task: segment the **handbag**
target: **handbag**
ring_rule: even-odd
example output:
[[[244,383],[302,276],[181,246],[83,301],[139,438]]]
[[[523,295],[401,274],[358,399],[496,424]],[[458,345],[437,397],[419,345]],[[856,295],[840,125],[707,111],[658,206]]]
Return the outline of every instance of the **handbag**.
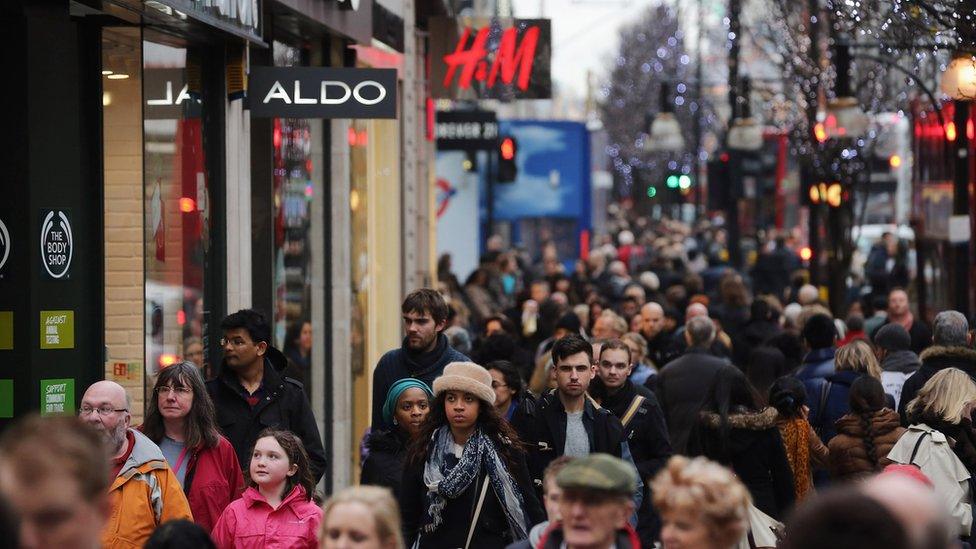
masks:
[[[735,549],[749,549],[776,548],[778,541],[778,533],[783,531],[783,524],[761,511],[755,505],[750,504],[748,512],[749,530],[737,544]]]

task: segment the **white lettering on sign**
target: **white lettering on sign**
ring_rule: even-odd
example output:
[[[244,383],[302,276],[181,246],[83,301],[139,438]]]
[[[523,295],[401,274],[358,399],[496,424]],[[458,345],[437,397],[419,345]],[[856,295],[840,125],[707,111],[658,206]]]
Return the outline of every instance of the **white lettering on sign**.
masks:
[[[73,254],[73,240],[70,222],[65,211],[51,210],[46,215],[41,225],[41,233],[40,242],[42,262],[47,273],[53,278],[63,278],[68,272]]]
[[[154,106],[165,106],[178,105],[191,98],[188,92],[188,85],[184,85],[174,101],[173,94],[173,85],[172,81],[166,81],[165,92],[164,98],[160,99],[150,99],[146,101],[147,105]]]
[[[47,387],[46,394],[49,395],[56,393],[65,393],[67,385],[65,382],[60,384],[52,384]]]
[[[351,88],[348,84],[340,81],[321,81],[319,97],[302,97],[301,83],[298,79],[293,82],[293,94],[289,95],[285,87],[277,79],[270,88],[262,102],[267,104],[274,100],[279,100],[286,104],[297,104],[310,105],[314,104],[331,105],[338,105],[346,102],[352,97],[359,103],[366,106],[378,104],[386,98],[388,92],[384,86],[377,81],[369,80],[362,81]],[[376,97],[371,99],[363,96],[363,91],[368,88],[376,88]],[[342,97],[329,97],[329,87],[342,89]]]

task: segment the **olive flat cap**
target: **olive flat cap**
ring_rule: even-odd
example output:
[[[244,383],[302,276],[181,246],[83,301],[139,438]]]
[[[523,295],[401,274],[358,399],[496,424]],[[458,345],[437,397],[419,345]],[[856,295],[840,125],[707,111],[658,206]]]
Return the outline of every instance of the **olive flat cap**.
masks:
[[[633,494],[637,486],[637,473],[629,463],[608,454],[597,453],[571,460],[559,473],[556,478],[556,484],[563,489],[590,490],[625,495]]]

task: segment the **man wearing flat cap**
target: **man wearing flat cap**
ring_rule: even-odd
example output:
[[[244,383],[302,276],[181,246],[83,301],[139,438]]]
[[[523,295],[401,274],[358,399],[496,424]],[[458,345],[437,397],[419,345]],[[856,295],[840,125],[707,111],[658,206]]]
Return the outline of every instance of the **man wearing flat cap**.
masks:
[[[631,549],[636,549],[641,547],[636,531],[629,525],[628,518],[634,513],[633,493],[637,485],[637,477],[632,466],[621,459],[607,454],[597,453],[574,459],[564,466],[556,477],[556,483],[562,492],[559,502],[561,520],[546,531],[535,548],[531,548],[528,540],[510,545],[508,549]]]

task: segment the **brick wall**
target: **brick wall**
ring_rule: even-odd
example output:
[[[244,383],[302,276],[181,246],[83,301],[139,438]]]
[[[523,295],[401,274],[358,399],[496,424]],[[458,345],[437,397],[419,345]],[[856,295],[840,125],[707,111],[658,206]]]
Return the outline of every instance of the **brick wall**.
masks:
[[[131,400],[132,425],[142,423],[145,401],[144,376],[145,338],[144,281],[145,245],[143,239],[143,141],[141,80],[137,71],[125,80],[103,80],[106,94],[104,111],[105,305],[105,344],[107,349],[106,378],[117,381],[125,387]]]

